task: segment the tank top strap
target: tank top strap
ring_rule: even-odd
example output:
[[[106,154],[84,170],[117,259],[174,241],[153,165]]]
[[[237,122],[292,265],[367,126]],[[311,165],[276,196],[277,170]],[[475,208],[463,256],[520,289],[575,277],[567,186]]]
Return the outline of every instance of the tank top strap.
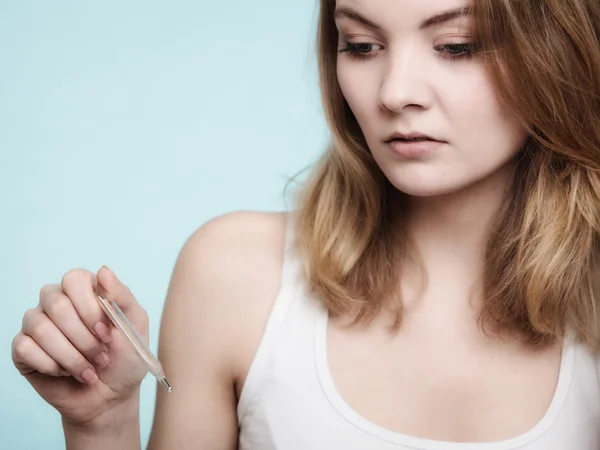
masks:
[[[300,264],[300,262],[296,252],[296,240],[297,236],[296,233],[297,213],[294,211],[288,211],[286,215],[285,237],[282,272],[282,287],[295,276]]]
[[[247,374],[237,407],[238,421],[242,418],[264,374],[268,369],[270,359],[274,353],[280,336],[285,329],[285,323],[291,306],[298,295],[298,291],[301,283],[300,279],[301,273],[301,263],[295,251],[296,233],[296,214],[291,211],[286,214],[285,238],[281,276],[280,287],[268,318],[258,347]]]

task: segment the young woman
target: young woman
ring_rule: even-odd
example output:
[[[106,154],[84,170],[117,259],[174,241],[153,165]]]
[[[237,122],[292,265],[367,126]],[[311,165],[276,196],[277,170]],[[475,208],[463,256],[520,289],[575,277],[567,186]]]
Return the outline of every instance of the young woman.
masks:
[[[148,449],[243,449],[247,450],[370,449],[597,450],[600,446],[600,304],[600,5],[597,0],[344,0],[321,0],[318,51],[324,105],[333,141],[298,198],[297,209],[289,213],[235,212],[207,222],[185,243],[175,267],[162,318],[159,355],[174,392],[167,393],[159,386],[154,424]],[[12,347],[15,366],[62,416],[68,449],[139,449],[139,387],[145,371],[117,330],[110,328],[96,300],[95,292],[116,301],[147,338],[148,318],[129,290],[105,267],[94,273],[74,269],[58,284],[43,287],[38,306],[27,312]]]

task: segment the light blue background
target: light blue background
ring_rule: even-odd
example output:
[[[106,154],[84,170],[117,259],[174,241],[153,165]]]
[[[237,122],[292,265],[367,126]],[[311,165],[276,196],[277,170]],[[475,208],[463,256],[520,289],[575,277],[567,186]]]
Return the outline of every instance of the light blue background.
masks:
[[[16,371],[10,357],[10,343],[20,328],[23,311],[36,305],[42,285],[59,282],[64,272],[80,266],[95,271],[104,263],[114,269],[148,311],[151,318],[151,348],[156,351],[160,315],[173,265],[184,240],[202,223],[219,214],[238,209],[279,210],[287,208],[282,192],[288,179],[314,161],[327,145],[328,136],[320,105],[314,47],[318,1],[246,0],[211,1],[207,0],[126,0],[84,1],[0,0],[0,202],[2,217],[0,238],[2,303],[0,318],[0,449],[64,449],[64,441],[58,413],[45,403]],[[148,440],[153,412],[156,381],[149,375],[144,382],[141,410],[143,446]]]

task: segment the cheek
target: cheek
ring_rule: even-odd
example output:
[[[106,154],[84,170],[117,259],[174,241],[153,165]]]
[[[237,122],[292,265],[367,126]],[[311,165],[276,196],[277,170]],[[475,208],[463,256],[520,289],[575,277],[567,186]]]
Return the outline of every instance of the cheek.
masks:
[[[377,100],[377,92],[374,91],[376,85],[372,72],[359,70],[356,67],[351,70],[344,68],[344,62],[338,64],[337,73],[338,82],[343,95],[362,129],[368,126],[369,119],[373,120],[376,114]]]
[[[507,109],[503,107],[496,94],[494,88],[484,73],[480,73],[471,77],[468,83],[461,84],[461,88],[455,89],[447,116],[455,133],[470,141],[469,144],[479,147],[487,147],[492,143],[495,148],[505,149],[506,153],[515,153],[526,137],[526,132],[516,117]]]
[[[469,123],[477,123],[494,121],[500,114],[500,108],[495,96],[493,88],[490,83],[481,70],[474,70],[469,74],[461,78],[459,82],[453,83],[446,85],[442,92],[446,92],[441,96],[446,98],[446,104],[450,110],[446,114],[451,120]]]

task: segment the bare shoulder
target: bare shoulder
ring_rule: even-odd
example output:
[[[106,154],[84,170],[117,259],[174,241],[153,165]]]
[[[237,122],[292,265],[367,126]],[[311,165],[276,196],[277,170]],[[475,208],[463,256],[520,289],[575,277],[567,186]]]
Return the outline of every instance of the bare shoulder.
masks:
[[[268,307],[280,283],[287,214],[282,212],[237,211],[214,218],[203,225],[188,239],[179,258],[192,260],[191,267],[195,267],[196,276],[213,290],[219,290],[221,295],[214,295],[215,308],[227,307],[233,320],[238,312],[260,308],[263,302]]]
[[[287,213],[281,212],[236,211],[215,218],[202,225],[189,239],[186,244],[187,251],[200,260],[205,260],[206,251],[216,253],[211,255],[211,261],[217,264],[232,257],[240,259],[240,263],[247,262],[254,262],[259,258],[278,256],[282,247],[282,240],[285,234],[285,228]],[[244,262],[243,258],[250,258]]]
[[[227,337],[230,341],[232,371],[238,392],[240,391],[247,372],[257,348],[273,304],[280,288],[287,213],[276,212],[236,211],[213,219],[198,230],[189,242],[191,252],[203,261],[204,275],[210,279],[214,288],[223,290],[216,297],[214,308],[226,308],[230,313],[227,330]]]
[[[169,286],[161,323],[159,356],[167,377],[173,386],[173,393],[166,394],[158,389],[156,410],[150,448],[184,448],[192,443],[202,448],[235,449],[237,430],[236,411],[237,395],[256,350],[273,304],[280,288],[287,216],[285,212],[238,211],[214,218],[199,227],[185,242],[177,259]]]
[[[190,289],[190,294],[168,296],[167,302],[191,301],[195,305],[189,305],[189,311],[198,311],[196,315],[180,318],[185,322],[212,320],[211,324],[202,324],[213,329],[213,336],[219,336],[220,344],[226,348],[235,371],[241,358],[245,357],[248,343],[253,341],[252,337],[262,334],[262,326],[266,320],[280,287],[287,213],[278,212],[235,211],[215,218],[202,225],[186,242],[181,252],[174,275],[171,285],[171,290]],[[179,276],[186,279],[179,282]]]

